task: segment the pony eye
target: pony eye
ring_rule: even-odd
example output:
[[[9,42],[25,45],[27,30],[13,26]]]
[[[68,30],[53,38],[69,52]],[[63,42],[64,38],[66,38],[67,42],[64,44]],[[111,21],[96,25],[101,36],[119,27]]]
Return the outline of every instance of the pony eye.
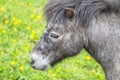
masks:
[[[53,33],[53,32],[49,35],[53,38],[58,38],[59,36],[59,34],[57,33]]]

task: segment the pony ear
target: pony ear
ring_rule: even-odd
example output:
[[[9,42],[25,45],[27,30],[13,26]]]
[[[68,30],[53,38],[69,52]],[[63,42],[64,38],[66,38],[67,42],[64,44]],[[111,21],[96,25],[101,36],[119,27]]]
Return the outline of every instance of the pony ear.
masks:
[[[64,10],[65,12],[65,16],[66,14],[67,18],[72,19],[74,16],[74,10],[71,8],[65,8]]]

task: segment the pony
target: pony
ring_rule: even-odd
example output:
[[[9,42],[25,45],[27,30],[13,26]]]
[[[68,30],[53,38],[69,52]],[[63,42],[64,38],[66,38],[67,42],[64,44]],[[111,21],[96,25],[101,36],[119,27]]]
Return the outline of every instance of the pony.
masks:
[[[47,20],[47,25],[43,35],[39,41],[36,44],[31,53],[30,58],[30,62],[33,68],[37,69],[38,70],[45,70],[66,58],[69,57],[77,55],[83,48],[102,66],[105,73],[106,77],[107,80],[120,80],[120,8],[120,0],[50,0],[46,6],[45,9],[45,13]]]

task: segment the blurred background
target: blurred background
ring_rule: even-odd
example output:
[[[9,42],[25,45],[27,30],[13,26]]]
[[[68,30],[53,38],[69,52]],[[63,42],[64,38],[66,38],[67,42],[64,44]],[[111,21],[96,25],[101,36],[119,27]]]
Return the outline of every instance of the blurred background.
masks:
[[[46,20],[44,15],[44,11],[43,9],[45,5],[47,2],[47,0],[0,0],[0,80],[105,80],[105,78],[104,73],[100,65],[84,50],[81,51],[81,54],[71,58],[68,58],[57,64],[57,65],[50,69],[46,71],[38,71],[31,68],[30,61],[30,53],[34,45],[40,38],[43,33],[44,30],[46,25]]]

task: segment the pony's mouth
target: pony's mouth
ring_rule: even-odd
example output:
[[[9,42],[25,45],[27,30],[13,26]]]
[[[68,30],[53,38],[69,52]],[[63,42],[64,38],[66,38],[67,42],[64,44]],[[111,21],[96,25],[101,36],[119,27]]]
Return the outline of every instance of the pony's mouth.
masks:
[[[42,71],[47,70],[51,67],[47,65],[37,66],[32,65],[32,69],[33,68],[37,70],[41,70]]]

